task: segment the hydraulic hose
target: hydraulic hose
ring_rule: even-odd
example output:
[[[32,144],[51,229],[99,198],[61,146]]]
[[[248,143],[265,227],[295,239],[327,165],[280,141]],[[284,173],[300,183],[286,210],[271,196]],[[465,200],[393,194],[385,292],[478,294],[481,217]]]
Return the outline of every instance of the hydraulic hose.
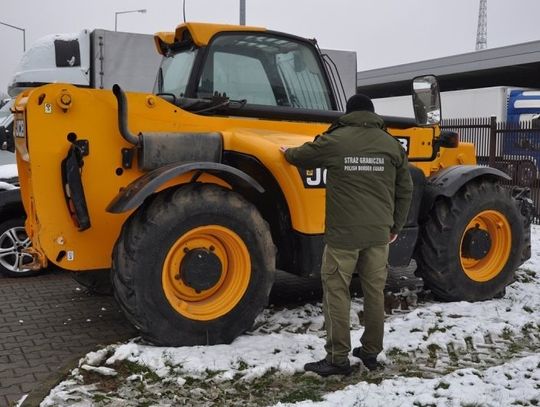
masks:
[[[119,130],[124,139],[130,143],[134,145],[139,145],[139,137],[134,135],[128,130],[127,121],[127,100],[124,92],[118,84],[115,84],[112,89],[113,92],[117,100],[118,106],[118,122]]]

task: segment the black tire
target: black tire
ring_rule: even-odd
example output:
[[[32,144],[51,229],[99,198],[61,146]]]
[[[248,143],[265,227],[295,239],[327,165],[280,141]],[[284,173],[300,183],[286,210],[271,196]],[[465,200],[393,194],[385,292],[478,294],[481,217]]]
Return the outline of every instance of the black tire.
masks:
[[[15,217],[10,219],[0,222],[0,272],[4,275],[10,277],[27,277],[37,275],[39,271],[27,269],[23,266],[33,261],[31,256],[22,252],[22,250],[31,246],[30,240],[24,228],[25,217]]]
[[[102,270],[98,270],[75,272],[71,273],[73,279],[87,290],[90,294],[106,296],[113,296],[113,288],[111,280],[111,274],[110,269],[104,269]]]
[[[270,303],[277,306],[301,304],[310,301],[320,301],[322,297],[322,284],[320,276],[312,277],[303,277],[279,270],[276,273],[275,281],[270,294]]]
[[[510,190],[487,180],[475,180],[465,185],[451,198],[443,197],[438,199],[428,219],[422,226],[421,234],[416,254],[420,274],[435,296],[445,301],[479,301],[493,298],[514,280],[515,271],[519,265],[526,246],[525,220],[520,213],[518,204],[511,194]],[[487,233],[490,242],[486,248],[485,254],[476,255],[477,259],[467,252],[466,241],[472,242],[466,235],[475,232],[479,229],[471,226],[471,222],[477,226],[484,224],[483,219],[488,223],[495,219],[494,225],[504,225],[498,228],[492,227],[480,228],[480,241]]]
[[[191,184],[180,188],[163,191],[141,206],[125,223],[113,253],[112,278],[115,296],[128,318],[139,330],[142,337],[146,340],[161,346],[204,345],[229,343],[252,326],[256,317],[267,304],[275,273],[275,250],[267,223],[263,220],[255,207],[238,194],[215,185],[203,184]],[[203,272],[200,266],[183,266],[190,253],[205,253],[209,259],[213,249],[216,254],[230,253],[225,243],[217,240],[216,248],[202,244],[196,245],[198,233],[205,242],[207,228],[214,228],[238,238],[234,243],[243,244],[248,253],[247,260],[243,268],[223,267],[224,262],[234,264],[233,256],[220,262],[217,268],[224,279],[239,279],[245,286],[245,291],[234,289],[239,293],[226,312],[219,308],[204,315],[204,319],[191,317],[191,306],[197,307],[203,301],[193,302],[180,297],[172,299],[187,306],[186,311],[174,307],[169,299],[173,292],[171,285],[177,284],[184,292],[193,288],[186,280],[186,275],[193,276]],[[192,291],[193,295],[205,295],[216,288],[217,292],[206,299],[213,306],[221,303],[217,294],[226,296],[232,291],[223,287],[235,287],[233,283],[226,285],[214,282],[214,286]],[[175,256],[184,256],[176,269],[175,283],[169,276],[174,267],[167,266]],[[182,246],[184,239],[190,242]]]

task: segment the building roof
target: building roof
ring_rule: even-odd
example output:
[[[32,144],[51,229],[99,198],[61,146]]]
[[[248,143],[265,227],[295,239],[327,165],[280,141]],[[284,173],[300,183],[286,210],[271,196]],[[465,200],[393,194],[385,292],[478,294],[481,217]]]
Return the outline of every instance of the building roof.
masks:
[[[492,86],[508,86],[540,88],[540,40],[508,46],[488,49],[457,55],[389,67],[359,72],[357,76],[358,91],[375,98],[404,95],[410,94],[411,79],[417,76],[428,74],[433,74],[438,77],[441,91],[476,88]]]

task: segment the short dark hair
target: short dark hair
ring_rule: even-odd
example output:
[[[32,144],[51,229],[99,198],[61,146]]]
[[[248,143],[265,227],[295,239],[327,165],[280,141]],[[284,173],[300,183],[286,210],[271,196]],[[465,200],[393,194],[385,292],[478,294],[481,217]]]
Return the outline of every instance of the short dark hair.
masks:
[[[346,106],[346,113],[357,111],[363,111],[363,110],[367,111],[374,112],[374,106],[370,98],[363,94],[355,94],[348,99]]]

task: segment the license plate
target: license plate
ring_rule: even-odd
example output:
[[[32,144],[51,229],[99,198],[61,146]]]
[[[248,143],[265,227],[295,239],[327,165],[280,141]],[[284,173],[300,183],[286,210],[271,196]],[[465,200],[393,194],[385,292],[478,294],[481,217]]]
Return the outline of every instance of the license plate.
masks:
[[[24,138],[25,136],[25,121],[22,119],[16,119],[14,125],[14,133],[15,137]]]

